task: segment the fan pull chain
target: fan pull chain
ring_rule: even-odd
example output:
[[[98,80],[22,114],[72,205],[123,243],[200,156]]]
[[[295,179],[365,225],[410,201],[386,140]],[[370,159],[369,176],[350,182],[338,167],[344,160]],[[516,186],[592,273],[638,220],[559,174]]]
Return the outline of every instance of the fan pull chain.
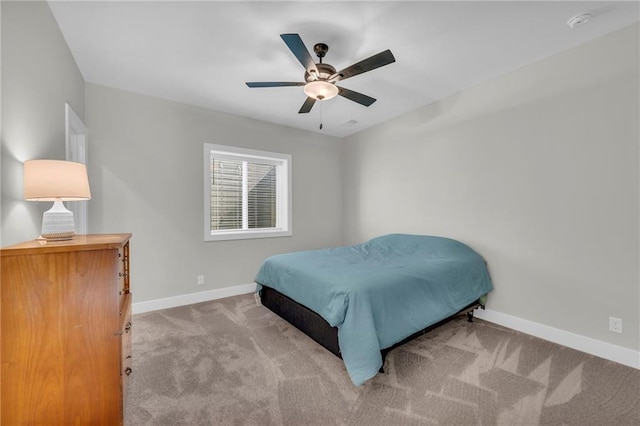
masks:
[[[323,102],[321,101],[319,102],[320,116],[320,122],[319,129],[322,130],[323,128],[323,122],[322,124],[323,118]]]

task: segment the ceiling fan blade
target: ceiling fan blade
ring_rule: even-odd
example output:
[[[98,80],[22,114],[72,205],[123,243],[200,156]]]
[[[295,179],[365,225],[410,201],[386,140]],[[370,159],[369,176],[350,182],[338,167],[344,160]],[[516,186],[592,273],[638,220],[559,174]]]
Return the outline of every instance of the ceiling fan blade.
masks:
[[[304,86],[305,84],[306,83],[298,82],[246,82],[246,85],[251,88],[277,87],[294,86]]]
[[[316,99],[309,97],[307,97],[307,98],[300,109],[298,113],[309,113],[313,106],[316,101]]]
[[[395,59],[390,50],[386,50],[352,65],[336,73],[329,78],[330,81],[338,77],[343,80],[354,76],[389,64],[395,62]]]
[[[361,93],[340,87],[338,87],[339,92],[338,93],[339,95],[344,97],[350,100],[365,106],[367,107],[374,103],[376,99],[368,96]]]
[[[291,34],[282,34],[280,35],[282,39],[310,75],[311,74],[315,73],[316,77],[318,75],[318,71],[316,65],[314,61],[299,35],[295,33]]]

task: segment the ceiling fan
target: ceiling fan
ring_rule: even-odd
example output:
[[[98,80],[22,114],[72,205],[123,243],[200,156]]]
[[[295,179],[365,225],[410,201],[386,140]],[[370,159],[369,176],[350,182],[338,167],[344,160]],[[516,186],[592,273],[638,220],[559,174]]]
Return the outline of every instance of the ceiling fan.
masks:
[[[389,49],[354,64],[337,72],[334,67],[322,61],[329,48],[325,43],[314,44],[314,51],[319,59],[319,63],[315,63],[312,57],[298,34],[280,34],[282,39],[305,69],[304,82],[247,82],[246,85],[251,88],[279,87],[292,86],[304,86],[304,92],[307,98],[298,112],[308,114],[317,100],[327,100],[339,95],[367,107],[374,103],[376,99],[360,93],[336,85],[337,82],[354,76],[395,62],[395,58]]]

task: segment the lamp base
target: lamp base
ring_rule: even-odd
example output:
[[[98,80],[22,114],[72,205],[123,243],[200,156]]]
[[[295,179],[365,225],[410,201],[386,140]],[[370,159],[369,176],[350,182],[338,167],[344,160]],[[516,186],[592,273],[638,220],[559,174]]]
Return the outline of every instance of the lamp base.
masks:
[[[42,230],[41,237],[46,239],[48,241],[60,241],[72,239],[75,234],[75,229],[73,213],[67,209],[61,201],[55,201],[51,209],[43,213]]]
[[[75,236],[75,232],[67,232],[65,233],[41,234],[39,238],[46,240],[47,242],[56,241],[64,241],[71,240]]]

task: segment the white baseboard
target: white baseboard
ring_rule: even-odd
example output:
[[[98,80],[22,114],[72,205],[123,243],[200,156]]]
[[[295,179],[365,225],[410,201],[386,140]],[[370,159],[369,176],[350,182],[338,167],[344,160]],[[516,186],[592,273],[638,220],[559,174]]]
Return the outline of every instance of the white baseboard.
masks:
[[[136,303],[132,303],[132,313],[136,314],[148,312],[203,302],[213,300],[225,298],[254,292],[256,288],[256,283],[250,283],[231,287],[181,295],[177,296]]]
[[[640,352],[590,338],[544,325],[488,309],[484,310],[477,309],[474,314],[475,317],[546,340],[556,343],[596,356],[622,364],[633,368],[640,369]]]

